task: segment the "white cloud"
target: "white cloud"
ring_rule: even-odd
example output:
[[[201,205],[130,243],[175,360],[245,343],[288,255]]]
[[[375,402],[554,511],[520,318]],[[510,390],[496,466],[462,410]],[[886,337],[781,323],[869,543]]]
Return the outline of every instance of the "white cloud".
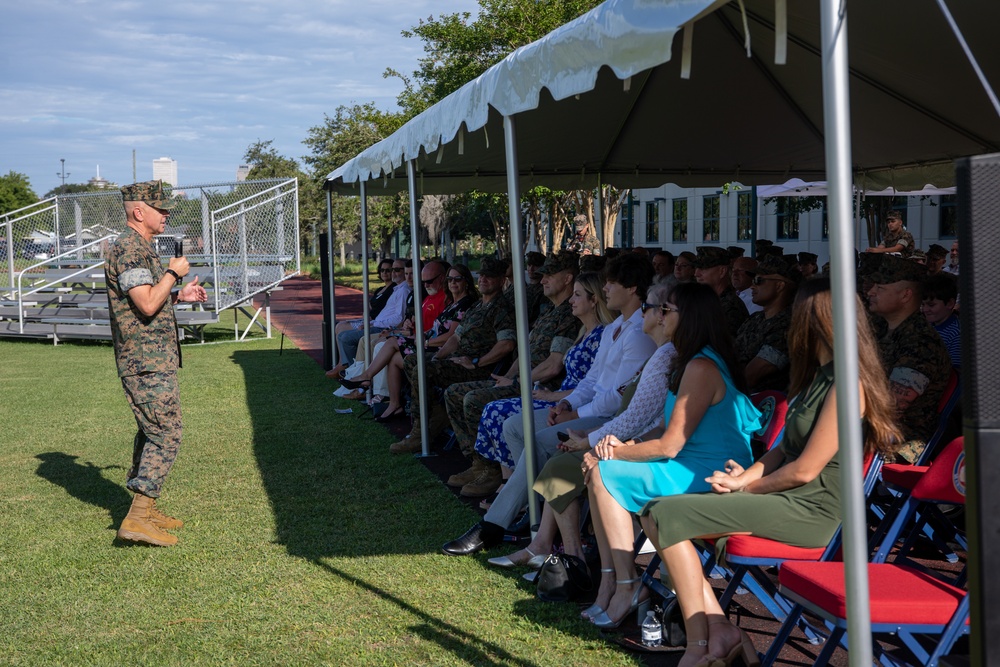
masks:
[[[151,171],[150,160],[163,154],[179,160],[182,180],[205,180],[200,174],[230,174],[252,141],[272,139],[280,152],[297,158],[307,151],[301,143],[310,127],[318,125],[341,104],[372,101],[382,108],[392,108],[401,82],[381,78],[386,67],[412,72],[422,51],[419,41],[403,39],[399,34],[430,14],[478,10],[475,0],[415,0],[405,3],[383,0],[310,0],[251,0],[181,1],[153,9],[146,3],[128,0],[34,0],[6,7],[0,33],[5,52],[0,55],[0,171],[26,172],[39,195],[55,186],[60,157],[67,159],[67,169],[84,181],[99,162],[103,176],[122,181],[131,179],[131,148],[139,150],[139,178]]]

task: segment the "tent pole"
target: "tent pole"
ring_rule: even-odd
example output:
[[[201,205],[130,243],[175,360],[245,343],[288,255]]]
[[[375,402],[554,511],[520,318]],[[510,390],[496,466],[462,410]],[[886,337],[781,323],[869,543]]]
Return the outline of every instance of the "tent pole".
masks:
[[[422,350],[424,350],[424,327],[422,313],[421,275],[420,260],[418,217],[415,176],[415,161],[411,159],[406,162],[407,170],[410,216],[411,252],[413,264],[414,324],[418,387],[426,388],[426,360]],[[422,456],[429,456],[430,440],[428,430],[427,391],[417,391],[419,398],[419,419],[422,447]]]
[[[369,260],[368,245],[368,213],[367,208],[366,185],[365,181],[360,181],[360,209],[361,231],[362,257],[363,299],[363,315],[364,351],[365,369],[371,364],[371,352],[370,337],[371,333],[370,316]],[[372,391],[371,385],[367,392],[370,398]]]
[[[849,661],[852,666],[872,665],[872,653],[867,566],[868,562],[865,503],[860,472],[863,467],[863,445],[860,422],[858,351],[856,336],[857,318],[854,256],[851,229],[853,187],[850,120],[846,3],[841,0],[821,0],[824,123],[826,166],[829,188],[831,265],[834,330],[834,368],[842,483],[842,506],[849,651]]]
[[[524,439],[524,461],[528,490],[529,526],[537,525],[539,516],[537,497],[532,490],[536,473],[534,412],[532,408],[531,355],[528,340],[528,327],[526,286],[524,280],[524,254],[520,251],[523,246],[523,241],[520,220],[520,195],[515,122],[512,116],[504,116],[503,122],[504,130],[510,227],[511,231],[511,250],[514,284],[517,341],[518,374],[520,385]]]
[[[335,290],[333,250],[332,202],[332,194],[331,190],[326,190],[327,219],[328,235],[327,244],[329,267],[328,275],[330,299],[330,311],[331,315],[329,324],[330,328],[329,336],[331,341],[332,353],[331,357],[333,366],[337,365],[339,361],[338,356],[338,347],[335,329],[336,325]],[[213,242],[213,253],[218,252]],[[218,282],[216,279],[216,291],[218,288]]]

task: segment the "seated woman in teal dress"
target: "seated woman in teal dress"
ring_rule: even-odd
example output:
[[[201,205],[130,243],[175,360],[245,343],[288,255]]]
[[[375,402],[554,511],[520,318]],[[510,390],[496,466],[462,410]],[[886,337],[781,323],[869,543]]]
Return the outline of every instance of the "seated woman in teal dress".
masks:
[[[793,397],[782,442],[749,468],[736,461],[727,461],[723,471],[715,471],[705,479],[714,493],[675,496],[652,501],[642,512],[642,525],[667,566],[685,621],[688,643],[680,665],[730,664],[741,654],[748,665],[758,664],[757,654],[748,637],[728,620],[704,576],[692,538],[717,538],[717,549],[724,549],[725,538],[732,535],[755,535],[802,547],[825,547],[840,523],[840,480],[837,419],[833,375],[833,321],[829,279],[809,280],[800,287],[794,304],[789,335],[789,355],[792,360],[789,396]],[[879,350],[860,300],[856,300],[861,410],[866,453],[887,452],[902,438],[895,423],[895,406],[879,356]]]
[[[661,309],[676,352],[669,379],[669,390],[664,408],[665,429],[659,437],[622,441],[610,434],[585,455],[582,466],[588,486],[592,516],[604,573],[613,569],[616,579],[603,578],[594,607],[587,610],[587,616],[598,627],[616,627],[639,605],[640,583],[635,576],[632,514],[638,512],[649,500],[661,496],[710,490],[705,478],[729,459],[751,464],[750,435],[759,428],[761,415],[745,394],[745,383],[733,340],[725,326],[722,305],[711,287],[695,283],[678,285]]]

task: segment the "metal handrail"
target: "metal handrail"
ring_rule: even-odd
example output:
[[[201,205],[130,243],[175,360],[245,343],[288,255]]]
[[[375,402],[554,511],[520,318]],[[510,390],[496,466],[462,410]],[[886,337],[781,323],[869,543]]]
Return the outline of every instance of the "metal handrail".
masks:
[[[22,289],[22,284],[25,273],[31,270],[45,265],[53,261],[85,249],[91,246],[97,245],[112,239],[117,238],[118,234],[113,234],[72,249],[54,257],[36,263],[29,266],[17,273],[17,289],[19,333],[24,333],[24,314],[23,297],[29,295],[68,279],[84,273],[104,263],[103,259],[97,263],[83,268],[69,274],[60,279],[37,286],[25,293]]]
[[[54,208],[57,204],[57,197],[53,197],[48,199],[39,201],[24,207],[4,213],[1,217],[6,219],[3,224],[7,224],[11,222],[14,222],[28,216],[22,216],[19,218],[12,220],[8,218],[15,214],[44,204],[47,202],[54,202],[52,205]],[[41,209],[43,210],[35,211],[30,215],[34,215],[48,209]]]
[[[215,209],[214,213],[216,214],[236,206],[245,205],[246,201],[256,198],[264,194],[272,191],[279,190],[284,186],[290,183],[297,182],[297,179],[287,179],[276,185],[249,196],[237,202]]]

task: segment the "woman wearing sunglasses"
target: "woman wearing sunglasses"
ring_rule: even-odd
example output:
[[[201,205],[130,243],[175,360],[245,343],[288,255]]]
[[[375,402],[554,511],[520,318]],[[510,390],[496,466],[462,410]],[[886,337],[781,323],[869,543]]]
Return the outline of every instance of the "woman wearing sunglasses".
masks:
[[[388,404],[377,421],[383,422],[404,414],[402,395],[402,379],[403,357],[416,352],[415,338],[409,336],[399,335],[387,339],[376,348],[372,363],[359,376],[342,381],[343,386],[354,389],[367,387],[380,371],[387,368]],[[467,310],[479,300],[480,296],[470,270],[465,265],[456,265],[448,268],[444,275],[447,295],[446,305],[425,334],[425,349],[430,352],[437,350],[451,337]]]
[[[759,428],[761,415],[745,393],[745,383],[732,338],[720,323],[725,321],[721,303],[712,288],[701,284],[679,284],[661,309],[664,328],[677,352],[669,374],[668,394],[663,409],[665,428],[661,435],[649,434],[624,441],[610,434],[584,456],[582,467],[588,489],[595,532],[604,570],[614,569],[615,581],[603,579],[595,604],[588,614],[592,623],[603,628],[614,628],[643,603],[641,582],[635,575],[632,516],[657,497],[711,490],[706,478],[729,460],[748,467],[752,460],[749,436]]]

